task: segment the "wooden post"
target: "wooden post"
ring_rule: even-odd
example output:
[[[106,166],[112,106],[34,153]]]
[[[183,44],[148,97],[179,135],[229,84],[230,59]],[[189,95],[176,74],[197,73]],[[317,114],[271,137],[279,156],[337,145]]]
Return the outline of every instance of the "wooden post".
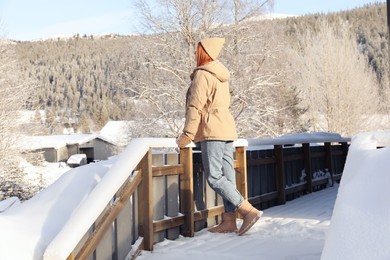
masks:
[[[151,251],[153,250],[153,206],[152,199],[153,195],[152,178],[152,152],[150,148],[147,153],[140,162],[139,166],[142,170],[142,180],[139,187],[138,192],[139,204],[138,202],[139,222],[139,230],[140,236],[144,236],[144,249]]]
[[[194,210],[193,187],[193,165],[192,148],[182,148],[180,151],[180,162],[184,167],[184,173],[180,175],[181,195],[180,208],[181,206],[181,212],[185,217],[185,223],[182,232],[183,236],[190,237],[194,237]]]
[[[334,185],[333,172],[332,155],[332,149],[331,144],[330,142],[326,142],[324,145],[325,153],[325,159],[326,167],[327,167],[329,172],[331,176],[332,186]]]
[[[306,143],[302,144],[304,156],[304,162],[306,177],[306,191],[307,193],[311,193],[313,191],[312,182],[312,175],[311,162],[310,145],[309,143]]]
[[[246,147],[236,147],[236,158],[237,162],[236,177],[236,185],[237,189],[246,200],[248,199],[247,177],[247,166],[246,161],[247,163],[246,156]]]
[[[285,185],[284,166],[283,147],[283,145],[274,145],[274,149],[276,162],[276,171],[277,189],[279,193],[279,197],[278,199],[279,204],[285,204],[286,202]]]
[[[344,161],[346,161],[346,160],[348,153],[349,147],[347,142],[342,142],[341,144],[344,157]],[[345,162],[343,163],[345,164]]]

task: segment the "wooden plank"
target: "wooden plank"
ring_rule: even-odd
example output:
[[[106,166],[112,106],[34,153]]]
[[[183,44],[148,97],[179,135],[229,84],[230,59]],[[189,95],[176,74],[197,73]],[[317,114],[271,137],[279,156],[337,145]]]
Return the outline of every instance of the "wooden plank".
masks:
[[[327,185],[328,183],[328,178],[323,178],[321,179],[313,180],[313,188],[314,186]]]
[[[109,227],[105,233],[104,231],[102,238],[100,238],[96,247],[95,251],[92,255],[97,259],[108,259],[115,255],[115,251],[113,250],[116,246],[113,246],[115,229],[112,227],[114,226],[112,222],[111,221],[111,225]],[[84,259],[82,258],[76,258],[79,259]]]
[[[283,146],[281,145],[275,145],[274,147],[276,162],[276,172],[277,180],[276,178],[277,184],[277,189],[279,193],[279,204],[285,204],[286,202],[285,185],[284,166],[283,150]]]
[[[129,254],[129,258],[132,260],[134,260],[143,252],[141,251],[145,249],[144,246],[144,238],[140,237],[139,237],[135,243],[132,247],[132,248]]]
[[[325,157],[326,153],[324,151],[322,152],[311,152],[311,158],[318,158]]]
[[[179,177],[176,175],[167,176],[166,182],[167,190],[167,196],[166,194],[167,202],[166,215],[169,217],[175,217],[179,215]],[[180,227],[174,227],[167,230],[167,238],[171,240],[177,239],[180,234]],[[177,153],[170,153],[166,155],[166,163],[169,165],[178,165],[179,158]],[[182,171],[178,174],[182,174],[184,171],[183,165],[180,165]]]
[[[121,193],[119,194],[114,202],[102,217],[91,236],[88,238],[86,242],[77,254],[75,259],[87,259],[93,252],[97,247],[99,243],[111,226],[116,217],[119,215],[120,211],[124,206],[126,202],[137,187],[141,183],[142,175],[139,171],[134,177],[131,182],[128,182],[124,187]]]
[[[159,232],[165,230],[174,228],[185,224],[185,217],[183,216],[175,216],[177,217],[172,217],[168,219],[166,219],[154,221],[153,226],[153,228],[155,232]]]
[[[333,174],[333,179],[334,181],[338,181],[341,180],[342,174],[335,174],[334,176]]]
[[[217,194],[210,186],[206,179],[206,173],[204,173],[203,176],[203,182],[205,186],[204,188],[205,198],[205,208],[212,208],[218,206],[218,199]],[[214,216],[207,218],[207,226],[214,226],[214,225],[218,224],[217,218]]]
[[[194,214],[194,217],[195,221],[205,220],[206,219],[220,215],[224,212],[224,206],[222,205],[214,207],[198,211],[197,210]]]
[[[180,175],[181,193],[181,199],[180,204],[181,208],[181,212],[185,217],[185,223],[182,232],[183,236],[190,237],[194,237],[194,211],[193,188],[193,167],[192,148],[181,148],[180,151],[180,163],[184,165],[184,174]]]
[[[194,211],[204,210],[206,208],[205,197],[205,182],[204,177],[205,173],[202,166],[201,154],[195,154],[194,152],[193,157],[193,172],[194,202]],[[195,228],[195,232],[199,231],[203,229],[207,223],[206,219],[199,221],[195,221],[194,228]]]
[[[292,161],[304,159],[304,155],[302,154],[292,154],[290,155],[284,155],[284,160],[285,162],[290,161]]]
[[[178,175],[183,173],[184,171],[184,166],[181,164],[177,164],[179,165],[170,165],[158,166],[154,166],[152,167],[153,171],[153,177],[165,176]]]
[[[161,220],[165,218],[166,199],[165,194],[166,196],[166,185],[165,176],[161,175],[156,177],[153,176],[152,180],[153,192],[152,190],[153,196],[152,200],[153,206],[153,221]],[[152,172],[153,170],[153,166],[162,167],[164,166],[164,154],[160,153],[152,154]],[[162,242],[165,238],[165,232],[156,232],[154,229],[154,240],[153,238],[154,243]]]
[[[328,170],[330,173],[332,181],[332,186],[334,185],[333,180],[333,170],[332,149],[331,144],[330,142],[326,142],[324,145],[325,153],[326,153],[325,160],[326,160],[325,164],[328,169]]]
[[[176,227],[178,227],[185,224],[185,217],[183,216],[177,216],[175,217],[170,217],[172,218],[162,220],[154,221],[153,226],[154,231],[157,232],[164,230],[170,229]],[[211,208],[202,210],[194,212],[194,221],[199,221],[204,220],[208,218],[217,216],[223,213],[224,209],[223,205],[219,206],[218,206]]]
[[[304,191],[306,190],[306,183],[304,183],[296,185],[286,188],[286,192],[285,190],[286,195],[288,195]]]
[[[152,152],[150,148],[149,150],[143,158],[139,164],[140,169],[142,169],[142,181],[139,186],[138,191],[138,208],[139,232],[140,236],[144,236],[144,249],[151,251],[153,250],[153,205],[152,200],[153,196],[152,173]]]
[[[335,150],[337,151],[332,151],[332,155],[340,155],[338,156],[343,155],[344,155],[344,151],[342,150]]]
[[[303,148],[304,158],[304,164],[306,176],[306,192],[310,193],[313,191],[312,182],[312,173],[311,162],[310,145],[309,143],[305,143],[302,147]]]
[[[276,163],[276,161],[274,157],[265,157],[267,158],[263,158],[251,159],[247,161],[247,165],[250,166],[255,166],[259,165],[268,164]]]
[[[258,205],[258,204],[271,201],[276,200],[279,198],[279,192],[277,191],[273,191],[275,192],[272,192],[256,196],[249,199],[249,202],[253,205]]]
[[[245,199],[248,199],[247,180],[247,175],[246,154],[246,148],[244,147],[236,147],[236,151],[235,153],[236,159],[238,163],[238,167],[236,170],[236,185],[237,189]]]
[[[118,259],[125,259],[129,251],[131,251],[134,231],[133,228],[134,219],[133,216],[133,201],[131,195],[125,202],[124,200],[124,205],[122,209],[116,219],[115,224],[116,228],[117,254]]]

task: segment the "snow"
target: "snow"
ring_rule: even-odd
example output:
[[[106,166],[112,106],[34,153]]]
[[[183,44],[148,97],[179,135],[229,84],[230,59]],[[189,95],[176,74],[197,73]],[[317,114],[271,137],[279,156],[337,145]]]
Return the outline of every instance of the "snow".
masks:
[[[73,154],[75,155],[71,155],[67,161],[67,164],[85,164],[87,159],[86,155],[84,154]]]
[[[120,146],[126,146],[131,136],[131,128],[134,123],[133,121],[108,121],[105,126],[101,129],[100,134],[102,136],[110,140],[112,140]]]
[[[20,166],[27,175],[27,179],[32,183],[36,183],[41,182],[45,183],[47,186],[51,184],[57,180],[63,173],[67,172],[71,168],[64,162],[57,162],[53,163],[43,162],[41,166],[35,166],[28,162],[24,160],[20,161]]]
[[[284,205],[266,209],[262,218],[248,233],[240,237],[235,234],[213,234],[204,230],[197,232],[193,238],[180,238],[174,241],[166,240],[155,245],[154,252],[143,251],[137,259],[233,259],[324,259],[390,259],[390,202],[387,195],[387,189],[390,185],[390,176],[388,172],[390,161],[390,131],[363,133],[353,137],[341,183],[330,188],[310,194],[289,202]],[[67,248],[72,247],[75,242],[73,237],[84,234],[90,219],[96,217],[100,209],[105,206],[111,191],[120,186],[124,177],[121,173],[125,164],[128,171],[139,158],[135,151],[130,146],[145,150],[149,146],[174,146],[174,139],[133,139],[121,156],[104,161],[83,166],[66,171],[51,185],[29,200],[12,206],[0,213],[0,259],[42,259],[43,254],[58,253],[57,249],[62,248],[64,254],[68,253]],[[10,201],[2,201],[0,206],[8,207]],[[294,136],[287,141],[298,140],[298,136]],[[257,145],[268,145],[268,141]],[[237,225],[241,225],[241,220],[237,220]],[[299,138],[307,137],[299,134]]]
[[[196,233],[194,238],[189,238],[181,237],[175,241],[166,240],[155,245],[153,253],[144,250],[137,260],[142,260],[146,259],[151,260],[174,260],[185,259],[189,260],[202,259],[229,259],[233,260],[246,259],[297,259],[301,260],[320,259],[321,253],[329,225],[332,212],[337,193],[337,186],[334,187],[310,194],[289,202],[285,205],[270,208],[265,210],[261,221],[257,222],[245,235],[239,237],[237,234],[218,234],[210,233],[205,229]],[[242,222],[238,219],[237,223],[238,227]]]
[[[2,201],[0,201],[0,213],[1,213],[11,208],[12,207],[20,204],[20,202],[19,198],[15,197],[11,197]]]
[[[390,185],[390,176],[389,172],[390,166],[390,148],[376,149],[385,145],[390,146],[390,132],[378,132],[373,134],[362,134],[354,137],[349,152],[348,159],[345,166],[345,171],[346,175],[343,176],[336,203],[328,238],[326,241],[322,257],[323,260],[352,259],[390,259],[390,202],[388,194],[388,189]]]
[[[75,211],[82,203],[100,181],[111,166],[114,161],[100,161],[102,162],[87,165],[70,170],[61,175],[58,180],[29,200],[11,208],[0,215],[0,259],[42,259],[42,256],[47,246],[55,237]],[[21,245],[23,245],[23,250],[19,250]]]

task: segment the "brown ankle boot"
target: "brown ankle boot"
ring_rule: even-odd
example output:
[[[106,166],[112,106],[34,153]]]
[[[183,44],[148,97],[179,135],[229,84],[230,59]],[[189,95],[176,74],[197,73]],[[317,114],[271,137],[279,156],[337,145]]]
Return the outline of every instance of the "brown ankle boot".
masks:
[[[251,205],[246,199],[239,207],[237,210],[241,215],[243,218],[243,223],[240,228],[238,235],[240,236],[247,232],[260,218],[263,213],[263,212],[258,210]]]
[[[236,212],[225,212],[227,213],[222,213],[222,219],[221,223],[217,226],[208,229],[209,232],[216,233],[226,233],[237,232],[236,217]]]

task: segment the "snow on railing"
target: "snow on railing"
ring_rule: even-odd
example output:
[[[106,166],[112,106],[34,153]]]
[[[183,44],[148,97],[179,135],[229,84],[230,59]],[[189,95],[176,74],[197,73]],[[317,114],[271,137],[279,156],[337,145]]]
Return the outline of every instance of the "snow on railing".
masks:
[[[344,142],[348,142],[352,139],[343,137],[339,134],[333,133],[317,132],[315,133],[303,133],[289,134],[278,137],[272,138],[251,139],[247,139],[248,143],[248,146],[256,146],[277,145],[297,144],[308,143],[313,143]]]
[[[174,139],[163,139],[141,138],[131,140],[125,150],[119,157],[117,161],[97,185],[86,199],[74,213],[54,239],[48,246],[44,254],[44,259],[66,259],[76,246],[87,231],[105,208],[114,195],[136,167],[150,147],[177,147]]]

